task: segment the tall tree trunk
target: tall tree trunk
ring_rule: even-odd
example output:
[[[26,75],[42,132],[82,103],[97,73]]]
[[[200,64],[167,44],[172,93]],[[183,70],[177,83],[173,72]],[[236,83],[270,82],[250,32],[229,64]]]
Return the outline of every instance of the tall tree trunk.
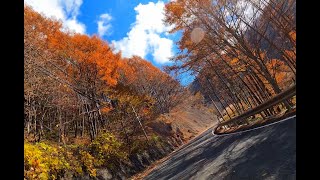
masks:
[[[133,111],[135,115],[137,120],[138,120],[140,126],[143,131],[145,137],[147,141],[147,144],[149,140],[148,139],[147,134],[140,120],[140,119],[133,106],[131,106]]]

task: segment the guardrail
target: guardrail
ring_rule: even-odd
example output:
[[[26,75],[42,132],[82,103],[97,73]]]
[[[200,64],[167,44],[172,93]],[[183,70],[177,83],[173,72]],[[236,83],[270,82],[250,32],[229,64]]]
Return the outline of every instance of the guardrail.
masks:
[[[293,86],[275,96],[271,99],[270,99],[263,103],[253,108],[234,118],[224,122],[220,123],[216,128],[216,129],[222,126],[237,122],[244,120],[249,117],[256,114],[261,112],[269,108],[286,100],[296,95],[296,85]]]

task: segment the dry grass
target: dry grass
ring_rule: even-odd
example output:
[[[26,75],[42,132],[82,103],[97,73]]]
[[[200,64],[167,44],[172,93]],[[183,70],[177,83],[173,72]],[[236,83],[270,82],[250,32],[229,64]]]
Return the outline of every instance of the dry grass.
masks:
[[[91,143],[89,142],[91,142],[89,137],[76,137],[78,138],[73,138],[72,140],[73,144],[82,145],[86,145]]]
[[[181,139],[185,142],[191,139],[201,132],[217,123],[217,119],[214,112],[213,107],[206,107],[200,104],[194,103],[197,100],[190,98],[183,103],[174,108],[170,113],[161,116],[156,120],[167,124],[171,126],[173,134],[180,134],[182,135]]]
[[[175,150],[165,157],[155,162],[144,170],[144,171],[129,178],[132,180],[140,180],[148,174],[153,170],[160,164],[167,160],[174,153],[183,147],[191,140],[202,133],[210,128],[217,123],[217,119],[215,115],[215,111],[213,107],[207,107],[199,103],[199,99],[195,96],[191,96],[183,101],[184,102],[175,107],[170,113],[162,115],[153,122],[154,126],[151,127],[153,131],[158,132],[165,136],[170,136],[178,141],[177,134],[183,142],[183,144],[177,147]]]

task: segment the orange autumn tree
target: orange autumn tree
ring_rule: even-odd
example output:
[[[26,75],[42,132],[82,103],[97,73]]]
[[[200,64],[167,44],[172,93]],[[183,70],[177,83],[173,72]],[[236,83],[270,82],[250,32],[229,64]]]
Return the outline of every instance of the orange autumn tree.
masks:
[[[50,39],[50,48],[58,54],[60,59],[65,59],[67,63],[67,61],[71,61],[79,65],[74,67],[77,68],[79,74],[82,67],[83,68],[93,74],[98,78],[105,82],[109,86],[113,86],[117,84],[117,78],[119,77],[118,70],[121,54],[114,54],[107,43],[95,35],[91,37],[86,35],[76,34],[67,34],[61,33],[60,36],[57,36]]]
[[[29,7],[25,5],[24,12],[24,84],[25,114],[25,118],[26,136],[38,141],[45,135],[45,129],[44,125],[47,124],[50,128],[55,121],[51,119],[55,119],[52,115],[53,111],[47,107],[54,107],[55,103],[54,101],[61,89],[59,82],[55,81],[50,73],[52,70],[47,63],[53,60],[54,54],[48,51],[48,37],[53,36],[60,31],[61,23],[44,17],[34,11]]]
[[[119,75],[118,71],[120,63],[120,54],[114,54],[107,43],[100,39],[99,37],[95,36],[90,37],[86,35],[76,34],[66,34],[61,32],[60,36],[53,37],[50,41],[50,47],[57,55],[57,59],[64,61],[63,63],[66,64],[68,77],[67,78],[73,86],[74,90],[78,92],[81,103],[82,112],[87,116],[90,135],[91,139],[93,139],[98,135],[100,123],[105,120],[101,114],[101,108],[106,113],[108,104],[101,102],[101,96],[104,95],[108,96],[108,91],[114,87],[117,83]]]
[[[290,85],[291,80],[292,76],[293,76],[291,70],[290,72],[290,68],[284,64],[285,63],[277,59],[271,59],[267,64],[267,66],[269,70],[276,80],[280,87],[284,88]]]
[[[26,106],[25,110],[28,115],[26,121],[27,131],[32,133],[45,132],[43,125],[47,123],[51,124],[58,123],[57,128],[61,140],[64,135],[64,131],[74,124],[78,124],[83,127],[81,134],[85,131],[90,132],[92,139],[96,136],[100,125],[94,123],[98,120],[102,121],[100,109],[104,106],[100,96],[108,90],[116,85],[119,77],[118,71],[120,59],[120,54],[114,54],[106,42],[95,36],[91,37],[84,35],[70,33],[61,31],[61,23],[57,21],[44,17],[27,6],[25,6],[25,36],[24,40],[25,44],[25,92]],[[92,114],[86,113],[84,117],[88,119],[80,122],[80,117],[75,116],[79,110],[83,112],[97,111]],[[74,120],[66,124],[70,116]],[[46,109],[46,106],[56,108]],[[34,127],[29,123],[34,122]],[[42,106],[41,102],[46,103]],[[37,122],[40,118],[41,122]],[[76,130],[76,134],[80,132]],[[91,127],[92,122],[94,127]],[[35,111],[39,109],[39,112]]]
[[[178,82],[154,66],[149,62],[138,57],[126,59],[121,57],[121,53],[113,53],[108,43],[96,36],[90,36],[73,33],[65,30],[61,31],[61,23],[57,21],[44,17],[26,6],[25,11],[25,80],[26,117],[25,121],[28,132],[45,134],[53,132],[57,134],[58,142],[68,143],[67,134],[72,131],[75,137],[89,135],[92,141],[101,131],[117,125],[121,118],[127,119],[125,126],[132,120],[136,122],[136,115],[140,117],[142,122],[160,113],[167,112],[178,103],[182,88]],[[114,107],[112,101],[120,101],[125,108]],[[137,114],[132,111],[133,106]],[[115,118],[109,117],[116,114]],[[114,120],[115,124],[109,125]]]
[[[173,27],[170,33],[181,32],[181,38],[176,42],[180,51],[173,59],[175,64],[166,69],[177,72],[183,72],[188,71],[196,76],[202,84],[203,90],[208,100],[217,101],[225,107],[232,105],[236,114],[240,114],[250,107],[254,107],[271,98],[295,82],[296,62],[296,58],[295,51],[296,47],[295,34],[296,30],[295,23],[295,1],[277,2],[263,2],[251,0],[241,2],[230,0],[216,0],[212,1],[204,0],[178,0],[168,2],[165,7],[165,22]],[[192,35],[195,29],[202,29],[204,36],[199,42],[192,42]],[[251,18],[246,11],[249,7],[253,12]],[[274,70],[281,61],[281,69]],[[276,59],[280,61],[276,64],[272,59]],[[286,77],[284,78],[283,71],[286,71]],[[291,108],[287,104],[286,108]]]
[[[45,177],[60,178],[67,171],[77,175],[84,173],[95,176],[95,168],[120,159],[109,155],[128,153],[132,155],[145,148],[148,143],[152,146],[157,145],[150,142],[150,136],[155,137],[154,131],[148,125],[154,119],[162,113],[169,112],[180,100],[184,90],[177,81],[147,61],[139,57],[121,58],[121,53],[114,53],[108,43],[95,35],[89,36],[70,32],[62,27],[61,22],[45,17],[34,11],[29,7],[25,5],[24,20],[24,42],[25,48],[24,65],[25,69],[24,90],[24,104],[25,108],[24,115],[25,141],[25,178],[38,178]]]
[[[181,100],[181,96],[183,89],[178,82],[171,77],[154,66],[149,62],[137,56],[133,56],[132,58],[126,58],[121,61],[121,66],[119,69],[119,77],[117,85],[114,87],[111,98],[117,100],[116,107],[109,112],[107,116],[118,131],[123,139],[124,138],[129,152],[134,149],[134,138],[142,138],[147,140],[145,124],[148,124],[151,120],[156,118],[160,113],[168,112]]]
[[[168,112],[170,111],[170,109],[180,102],[183,90],[182,86],[180,85],[178,81],[174,79],[170,76],[154,66],[149,62],[137,56],[133,56],[124,62],[124,67],[123,77],[121,80],[122,84],[126,84],[130,86],[130,90],[131,89],[141,94],[146,95],[152,98],[156,102],[153,108],[156,114]]]

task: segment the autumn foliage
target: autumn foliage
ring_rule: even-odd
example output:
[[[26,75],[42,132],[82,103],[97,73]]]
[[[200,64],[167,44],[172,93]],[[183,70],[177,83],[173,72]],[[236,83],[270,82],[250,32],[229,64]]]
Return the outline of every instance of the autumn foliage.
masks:
[[[222,110],[232,107],[227,119],[230,119],[232,115],[238,115],[249,109],[254,107],[271,98],[295,83],[296,65],[296,37],[295,10],[296,4],[294,0],[284,1],[262,1],[250,0],[244,1],[222,0],[207,1],[207,0],[177,0],[166,3],[166,23],[174,27],[170,32],[181,32],[182,36],[177,44],[181,52],[174,58],[175,64],[166,69],[177,72],[190,71],[196,76],[195,82],[208,101],[214,101],[220,105]],[[195,29],[202,29],[205,35],[200,42],[193,42],[191,36]],[[264,112],[265,117],[273,113],[272,108],[269,112]],[[284,104],[288,110],[290,107],[290,102]],[[220,117],[225,117],[222,113]]]
[[[177,80],[140,57],[123,58],[120,53],[114,53],[113,47],[96,35],[91,36],[69,32],[62,29],[61,22],[47,18],[25,6],[24,11],[24,85],[25,179],[60,179],[68,172],[75,177],[85,174],[93,177],[97,176],[97,167],[105,166],[110,167],[115,163],[124,160],[140,150],[159,145],[161,138],[151,132],[148,124],[161,114],[169,112],[185,98],[186,90]],[[182,36],[177,43],[180,52],[172,59],[174,64],[165,68],[166,72],[182,73],[186,71],[191,72],[196,78],[192,85],[198,86],[198,96],[211,103],[218,104],[223,111],[219,116],[226,120],[253,108],[276,95],[295,83],[296,67],[296,43],[295,0],[281,1],[271,0],[267,1],[251,0],[244,1],[224,0],[176,0],[167,2],[165,9],[165,22],[172,27],[170,33],[181,32]],[[202,30],[203,38],[194,43],[191,37],[195,29]],[[275,110],[271,108],[260,113],[263,118],[275,114]],[[281,104],[288,109],[292,106],[292,102],[288,101]],[[253,10],[248,17],[248,8]]]
[[[147,123],[162,113],[169,112],[178,102],[183,89],[177,81],[145,60],[139,57],[134,57],[127,59],[121,57],[121,52],[115,53],[108,43],[95,35],[91,36],[79,34],[61,30],[62,26],[60,22],[44,17],[27,6],[24,7],[24,43],[25,47],[24,56],[25,68],[24,75],[24,101],[25,155],[25,179],[55,179],[60,178],[68,171],[76,176],[84,173],[96,177],[96,167],[111,165],[115,162],[127,157],[137,149],[137,142],[153,145],[150,130],[146,127]]]

